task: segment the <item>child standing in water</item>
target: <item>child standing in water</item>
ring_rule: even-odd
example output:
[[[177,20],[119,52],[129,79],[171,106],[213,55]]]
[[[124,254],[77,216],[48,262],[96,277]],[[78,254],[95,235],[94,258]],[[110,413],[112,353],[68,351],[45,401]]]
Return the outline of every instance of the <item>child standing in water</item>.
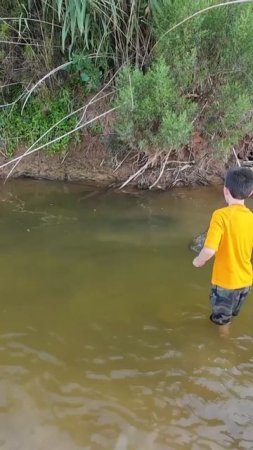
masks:
[[[225,199],[228,206],[214,211],[212,216],[204,246],[197,257],[193,261],[194,267],[201,267],[210,259],[215,256],[212,275],[211,301],[212,311],[210,318],[212,322],[220,326],[220,334],[226,337],[229,333],[229,325],[233,316],[237,316],[243,303],[247,296],[252,286],[252,263],[251,263],[253,244],[253,214],[244,204],[244,200],[250,196],[253,192],[253,171],[248,168],[235,168],[229,170],[226,175],[224,188],[223,190]]]

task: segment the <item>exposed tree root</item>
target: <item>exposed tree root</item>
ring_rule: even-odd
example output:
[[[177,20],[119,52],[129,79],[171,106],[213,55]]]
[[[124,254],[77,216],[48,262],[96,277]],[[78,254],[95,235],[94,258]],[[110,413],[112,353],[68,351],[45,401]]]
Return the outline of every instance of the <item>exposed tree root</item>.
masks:
[[[170,160],[172,149],[166,153],[162,152],[157,152],[153,155],[148,157],[148,160],[135,172],[130,176],[128,178],[120,187],[121,190],[130,183],[135,181],[142,176],[146,176],[146,181],[144,184],[151,190],[156,186],[165,174],[169,171],[170,173],[170,178],[171,180],[171,175],[176,177],[172,183],[173,186],[179,181],[178,177],[180,173],[192,167],[195,163],[195,161],[190,159],[187,161],[174,160]],[[151,182],[149,178],[153,175],[154,171],[158,173],[155,181]],[[153,171],[148,173],[148,172],[153,167]]]

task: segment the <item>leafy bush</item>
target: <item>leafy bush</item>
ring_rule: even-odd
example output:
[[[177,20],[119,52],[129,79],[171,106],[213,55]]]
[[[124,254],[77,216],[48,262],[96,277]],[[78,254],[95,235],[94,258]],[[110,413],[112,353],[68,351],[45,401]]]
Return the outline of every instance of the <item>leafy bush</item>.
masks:
[[[192,119],[195,109],[195,105],[184,97],[180,97],[179,92],[173,79],[170,73],[170,69],[163,59],[159,59],[150,69],[146,74],[138,69],[125,68],[120,75],[118,81],[118,94],[116,103],[120,106],[116,126],[117,131],[121,139],[133,148],[138,148],[146,151],[154,149],[176,149],[185,144],[188,140],[192,131]]]
[[[51,127],[59,121],[70,112],[71,106],[71,94],[67,89],[63,89],[52,97],[52,93],[45,101],[45,97],[38,95],[29,99],[22,116],[21,113],[21,105],[17,104],[10,110],[4,109],[0,111],[0,146],[8,156],[12,155],[16,148],[22,144],[31,145]],[[73,116],[62,122],[55,128],[44,138],[40,141],[39,145],[49,141],[71,130],[76,124],[76,118]],[[72,137],[68,136],[50,146],[50,151],[57,152],[66,149]]]
[[[97,62],[93,59],[90,58],[86,53],[80,52],[72,55],[72,63],[67,70],[73,74],[77,74],[77,78],[75,81],[76,84],[81,83],[84,89],[84,92],[87,94],[97,90],[101,87],[103,79],[103,75],[107,67],[107,63],[106,58],[101,59]]]
[[[235,82],[221,86],[214,100],[206,114],[205,121],[205,130],[211,137],[217,147],[220,156],[226,156],[234,145],[242,139],[246,135],[253,132],[253,121],[252,98],[248,90],[239,83]]]
[[[185,96],[195,98],[199,106],[201,129],[206,138],[224,155],[249,131],[253,132],[252,121],[252,110],[253,84],[252,80],[253,64],[252,50],[253,46],[253,4],[229,5],[210,10],[191,19],[169,33],[165,33],[176,24],[200,10],[219,3],[219,0],[197,0],[193,2],[186,0],[167,0],[167,4],[157,16],[155,26],[157,41],[156,54],[163,55],[169,67],[178,90]]]

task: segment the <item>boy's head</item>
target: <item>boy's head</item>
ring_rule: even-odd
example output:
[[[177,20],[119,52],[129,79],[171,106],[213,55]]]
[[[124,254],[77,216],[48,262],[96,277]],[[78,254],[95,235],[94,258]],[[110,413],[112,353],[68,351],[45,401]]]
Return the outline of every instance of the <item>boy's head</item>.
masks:
[[[239,200],[243,200],[249,197],[253,192],[253,172],[250,168],[246,168],[238,167],[240,168],[235,168],[228,170],[225,179],[225,189],[229,191],[230,195],[235,199]]]

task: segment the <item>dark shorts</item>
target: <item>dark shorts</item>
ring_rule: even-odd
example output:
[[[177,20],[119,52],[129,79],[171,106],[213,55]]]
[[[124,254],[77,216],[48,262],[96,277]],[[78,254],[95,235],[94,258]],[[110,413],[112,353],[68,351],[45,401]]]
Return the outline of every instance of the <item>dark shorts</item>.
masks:
[[[209,319],[216,324],[220,325],[224,325],[230,323],[232,316],[237,316],[252,286],[239,289],[230,290],[222,288],[216,285],[213,285],[211,291],[210,297],[212,309],[212,313]]]

